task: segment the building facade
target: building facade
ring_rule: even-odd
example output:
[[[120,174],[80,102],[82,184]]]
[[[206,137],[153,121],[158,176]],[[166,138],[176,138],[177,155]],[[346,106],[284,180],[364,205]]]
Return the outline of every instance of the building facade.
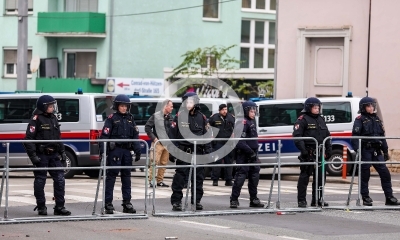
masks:
[[[399,62],[400,48],[396,42],[400,31],[398,27],[400,19],[396,11],[400,6],[400,2],[395,0],[380,1],[376,0],[327,0],[323,1],[313,0],[298,1],[294,0],[279,1],[278,26],[278,38],[277,91],[276,95],[277,99],[304,97],[345,96],[350,90],[354,96],[366,96],[366,89],[368,89],[368,95],[378,99],[379,107],[384,119],[387,136],[400,136],[400,129],[397,119],[399,115],[393,104],[397,99],[398,90],[394,87],[400,77],[400,73],[397,68]],[[392,140],[388,143],[391,149],[400,149],[400,142]]]
[[[192,1],[176,0],[174,4],[161,0],[148,1],[84,0],[29,0],[28,28],[29,63],[32,55],[42,58],[40,72],[28,75],[28,90],[43,90],[44,92],[69,91],[78,86],[88,86],[93,91],[97,91],[96,86],[105,86],[105,78],[164,79],[171,75],[174,68],[182,62],[182,56],[185,52],[199,48],[214,46],[236,46],[229,51],[229,55],[243,62],[227,74],[230,78],[257,81],[274,80],[274,64],[275,0],[251,0],[233,1],[199,0]],[[4,68],[0,81],[0,85],[4,91],[14,91],[16,87],[16,72],[11,71],[12,58],[9,50],[15,51],[17,46],[17,0],[2,0],[0,6],[4,11],[0,21],[0,25],[9,27],[2,30],[11,37],[0,39],[3,50],[0,56],[4,61]],[[16,68],[16,62],[12,67]]]

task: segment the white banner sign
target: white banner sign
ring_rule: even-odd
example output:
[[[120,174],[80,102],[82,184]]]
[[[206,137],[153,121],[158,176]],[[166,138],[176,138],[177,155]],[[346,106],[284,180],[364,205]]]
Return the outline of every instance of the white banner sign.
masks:
[[[136,92],[138,92],[140,96],[160,96],[164,95],[164,79],[151,79],[145,78],[147,79],[133,78],[107,78],[106,83],[105,89],[104,93],[110,93],[123,94],[132,95]]]

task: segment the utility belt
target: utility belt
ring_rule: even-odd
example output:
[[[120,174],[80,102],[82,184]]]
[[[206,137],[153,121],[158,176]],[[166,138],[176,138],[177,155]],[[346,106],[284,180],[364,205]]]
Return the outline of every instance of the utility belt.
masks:
[[[185,152],[190,154],[193,153],[194,153],[194,146],[191,146],[179,145],[178,148]],[[204,152],[204,147],[200,147],[198,146],[196,150],[197,150],[196,153],[199,154],[203,154]]]
[[[59,147],[54,146],[48,147],[44,145],[39,145],[37,149],[38,149],[39,153],[41,153],[47,155],[51,155],[57,153],[59,149]]]
[[[378,142],[370,142],[362,143],[362,148],[367,149],[371,149],[380,150],[382,147],[382,142],[380,141]]]
[[[242,155],[240,154],[247,155],[245,154],[249,155],[240,149],[236,149],[236,154],[238,155]],[[251,149],[257,154],[258,154],[258,149]]]
[[[131,144],[132,143],[115,143],[115,146],[119,148],[124,149],[130,150],[132,149]],[[111,147],[110,148],[111,150]]]

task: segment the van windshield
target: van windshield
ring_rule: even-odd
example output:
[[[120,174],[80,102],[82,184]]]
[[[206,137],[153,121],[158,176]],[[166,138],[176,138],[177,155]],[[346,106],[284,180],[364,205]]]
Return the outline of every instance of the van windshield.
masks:
[[[108,116],[114,112],[112,109],[112,105],[113,105],[111,97],[99,97],[94,99],[95,103],[96,119],[97,122],[100,122],[105,121],[105,120]]]

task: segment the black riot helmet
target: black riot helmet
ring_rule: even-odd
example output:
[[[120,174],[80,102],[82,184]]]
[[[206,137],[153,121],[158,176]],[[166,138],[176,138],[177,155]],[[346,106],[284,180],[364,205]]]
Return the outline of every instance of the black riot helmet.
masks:
[[[53,113],[58,113],[57,102],[52,96],[48,95],[41,95],[43,96],[39,97],[36,103],[36,108],[44,113],[47,113],[48,106],[52,104],[53,104],[54,108]]]
[[[374,107],[374,112],[376,112],[376,103],[375,99],[374,99],[370,97],[364,97],[360,100],[359,105],[359,109],[358,113],[365,113],[366,111],[366,106],[371,105]]]
[[[120,104],[126,104],[127,106],[127,112],[130,112],[130,108],[131,104],[129,97],[123,94],[118,94],[120,95],[117,95],[113,102],[113,110],[119,111],[118,110],[119,103]]]
[[[184,102],[188,99],[192,99],[194,103],[194,108],[198,110],[200,110],[200,103],[199,105],[200,100],[197,94],[193,92],[189,92],[185,94],[182,98],[182,102]]]
[[[300,112],[307,113],[311,113],[311,111],[312,107],[317,106],[319,106],[319,114],[322,114],[322,105],[321,101],[318,98],[312,97],[309,98],[308,97],[304,103],[304,109]]]
[[[255,110],[255,115],[258,116],[258,107],[255,102],[249,101],[245,101],[245,103],[244,101],[242,105],[244,112],[245,116],[248,117],[249,117],[249,111],[251,110]]]

